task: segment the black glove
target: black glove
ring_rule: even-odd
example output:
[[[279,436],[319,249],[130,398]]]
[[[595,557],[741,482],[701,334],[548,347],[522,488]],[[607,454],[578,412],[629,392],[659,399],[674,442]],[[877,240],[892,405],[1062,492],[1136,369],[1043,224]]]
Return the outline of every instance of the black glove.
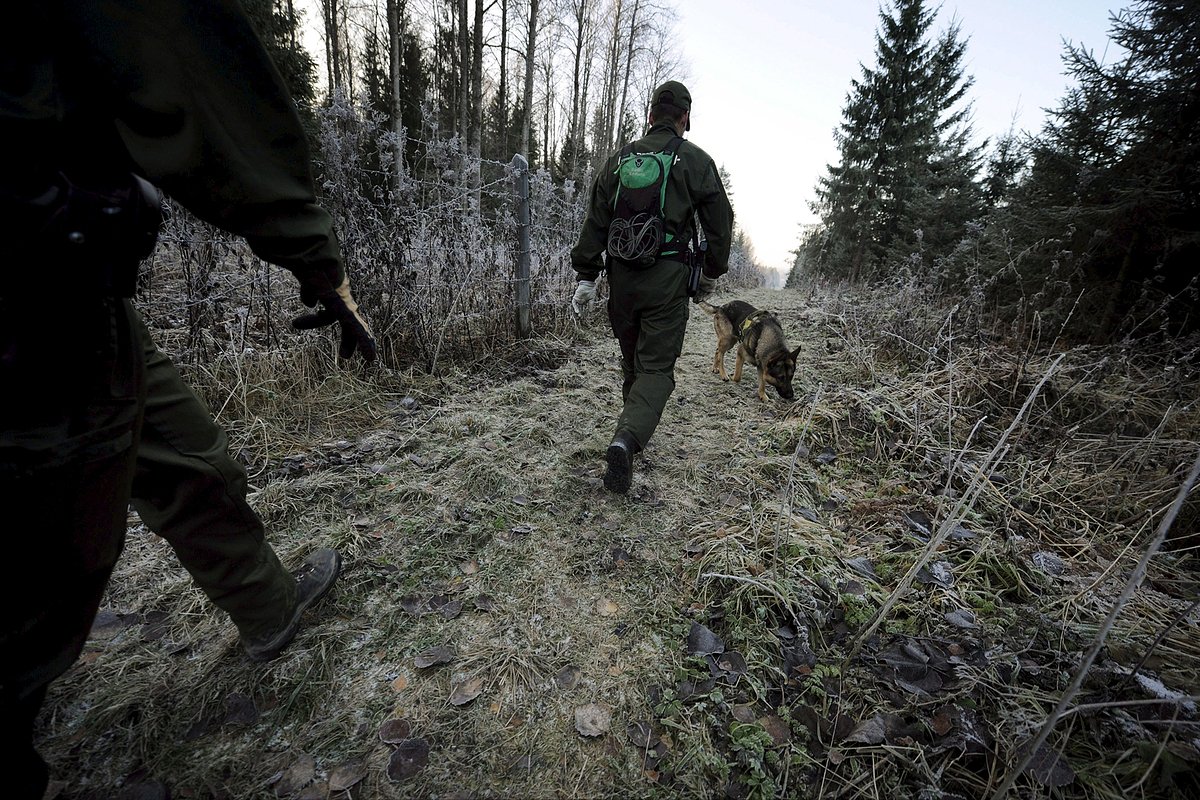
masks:
[[[351,294],[348,277],[333,292],[322,292],[305,286],[301,291],[301,300],[312,307],[319,301],[323,307],[314,313],[302,315],[293,319],[292,326],[297,330],[313,329],[327,326],[336,322],[341,326],[339,357],[343,359],[350,358],[357,349],[366,362],[374,362],[377,352],[377,345],[369,326],[358,310],[358,305]]]

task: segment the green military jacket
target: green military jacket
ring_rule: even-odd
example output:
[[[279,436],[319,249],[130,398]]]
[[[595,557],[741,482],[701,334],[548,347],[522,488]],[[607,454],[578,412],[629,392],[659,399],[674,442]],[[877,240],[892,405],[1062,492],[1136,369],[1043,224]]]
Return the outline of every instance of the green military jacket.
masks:
[[[14,4],[0,39],[0,128],[6,144],[0,159],[0,191],[10,197],[31,196],[56,172],[87,171],[105,165],[139,173],[200,218],[245,238],[258,257],[291,270],[309,290],[335,289],[345,274],[330,216],[317,205],[306,138],[289,93],[237,0],[41,0]]]
[[[667,180],[664,228],[674,241],[690,242],[694,219],[697,215],[708,246],[703,272],[712,279],[727,272],[732,237],[733,211],[713,159],[699,147],[685,140],[678,151]],[[616,193],[619,153],[615,153],[605,162],[592,183],[589,210],[576,245],[571,252],[572,265],[580,280],[594,280],[605,267],[604,257]],[[662,122],[652,126],[646,135],[634,143],[634,152],[661,152],[677,133],[670,122]]]

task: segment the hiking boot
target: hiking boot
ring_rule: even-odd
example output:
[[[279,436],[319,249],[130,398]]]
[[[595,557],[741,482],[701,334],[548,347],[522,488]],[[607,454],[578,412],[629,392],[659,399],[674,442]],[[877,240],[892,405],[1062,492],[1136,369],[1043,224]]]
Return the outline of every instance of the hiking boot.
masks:
[[[624,494],[629,490],[631,484],[632,470],[632,458],[637,448],[631,437],[623,432],[619,432],[613,439],[606,452],[607,469],[603,479],[604,484],[607,489],[614,492]]]
[[[327,548],[321,548],[309,555],[299,569],[293,573],[297,583],[296,602],[281,629],[255,637],[242,637],[242,644],[250,660],[262,662],[274,659],[293,641],[299,629],[302,613],[327,593],[333,585],[340,571],[341,557],[337,551]]]

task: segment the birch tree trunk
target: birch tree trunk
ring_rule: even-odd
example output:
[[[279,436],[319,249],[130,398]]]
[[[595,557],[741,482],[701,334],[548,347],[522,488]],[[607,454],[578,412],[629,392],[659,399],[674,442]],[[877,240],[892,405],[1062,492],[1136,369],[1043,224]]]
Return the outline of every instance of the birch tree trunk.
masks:
[[[469,114],[468,101],[470,90],[470,69],[471,57],[468,33],[467,16],[467,0],[458,0],[458,43],[459,55],[458,122],[458,128],[456,132],[459,136],[465,152],[465,141],[469,127]]]
[[[619,61],[621,53],[621,29],[624,7],[622,0],[613,0],[611,29],[606,51],[601,115],[596,137],[596,151],[593,158],[593,163],[599,161],[612,149],[615,126],[614,118],[617,112],[617,86],[620,69]]]
[[[508,17],[507,12],[508,0],[501,0],[501,7],[500,71],[497,106],[498,114],[498,152],[504,157],[508,157],[508,119],[507,94],[508,90],[507,81],[507,36]]]
[[[481,207],[481,169],[483,112],[482,89],[482,67],[484,0],[475,0],[472,57],[471,84],[471,117],[468,148],[470,163],[468,172],[473,203],[473,211],[478,212]]]
[[[575,37],[573,59],[571,106],[568,129],[568,141],[572,146],[571,161],[568,167],[572,175],[576,170],[581,143],[580,106],[582,90],[582,74],[584,62],[583,54],[587,23],[588,0],[577,0],[572,6],[575,25],[574,31]]]
[[[616,127],[619,132],[624,121],[627,105],[628,92],[633,65],[635,48],[635,39],[637,28],[638,16],[640,8],[640,0],[634,0],[630,23],[623,81],[621,95],[616,118]]]
[[[387,16],[390,58],[389,60],[391,92],[394,171],[394,191],[396,198],[400,196],[405,171],[404,158],[405,132],[402,120],[402,109],[403,99],[400,94],[402,41],[401,19],[403,12],[403,3],[399,0],[387,0]]]
[[[530,0],[530,11],[528,37],[526,45],[524,90],[523,91],[523,110],[522,133],[520,151],[528,160],[530,140],[533,98],[533,88],[534,68],[539,0]],[[543,159],[547,155],[543,151]]]
[[[321,7],[325,38],[327,82],[328,95],[331,99],[335,95],[335,91],[341,84],[342,68],[341,27],[340,23],[341,13],[338,0],[321,0]]]

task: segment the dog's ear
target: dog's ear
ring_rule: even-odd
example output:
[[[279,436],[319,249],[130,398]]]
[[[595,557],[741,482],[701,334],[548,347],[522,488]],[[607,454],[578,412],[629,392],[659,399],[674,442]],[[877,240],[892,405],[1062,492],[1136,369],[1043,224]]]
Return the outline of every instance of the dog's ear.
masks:
[[[801,347],[797,346],[791,353],[792,359],[798,358],[798,356],[801,351]]]

